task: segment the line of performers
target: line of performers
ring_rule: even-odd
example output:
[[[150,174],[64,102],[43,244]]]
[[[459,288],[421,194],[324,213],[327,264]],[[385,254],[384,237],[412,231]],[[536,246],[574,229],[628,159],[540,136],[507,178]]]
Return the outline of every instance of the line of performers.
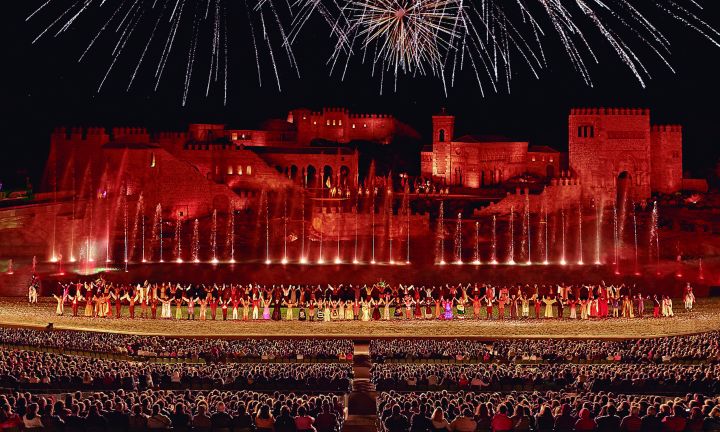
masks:
[[[270,287],[255,284],[187,285],[168,283],[155,284],[119,285],[108,283],[101,278],[91,282],[61,284],[58,293],[53,295],[57,303],[57,315],[64,315],[66,305],[70,305],[73,316],[122,318],[123,304],[128,306],[130,318],[135,318],[137,309],[141,318],[159,318],[169,319],[232,320],[298,320],[321,321],[348,320],[433,319],[449,320],[457,318],[489,319],[522,318],[559,318],[582,319],[616,317],[632,318],[646,316],[646,303],[652,304],[652,317],[674,317],[672,299],[668,296],[644,296],[636,286],[592,285],[536,285],[496,286],[489,284],[448,285],[437,287],[406,285],[391,286],[382,282],[372,285],[328,285],[324,288],[320,285],[274,285]],[[696,300],[689,282],[684,291],[684,303],[686,310],[691,310]]]

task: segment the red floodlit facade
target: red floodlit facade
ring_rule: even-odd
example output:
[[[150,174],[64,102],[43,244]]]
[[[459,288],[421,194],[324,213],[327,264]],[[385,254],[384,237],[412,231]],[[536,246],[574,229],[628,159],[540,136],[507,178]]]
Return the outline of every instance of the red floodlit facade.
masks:
[[[632,200],[648,199],[652,193],[673,193],[682,189],[682,127],[675,125],[651,125],[649,110],[617,108],[580,108],[571,110],[568,123],[568,155],[547,146],[530,146],[527,141],[518,141],[496,136],[467,135],[455,137],[454,127],[455,117],[444,112],[432,117],[433,129],[432,145],[424,149],[421,156],[421,173],[447,185],[475,188],[500,184],[512,178],[528,174],[548,180],[561,177],[568,178],[580,185],[587,196],[615,195],[621,183]]]

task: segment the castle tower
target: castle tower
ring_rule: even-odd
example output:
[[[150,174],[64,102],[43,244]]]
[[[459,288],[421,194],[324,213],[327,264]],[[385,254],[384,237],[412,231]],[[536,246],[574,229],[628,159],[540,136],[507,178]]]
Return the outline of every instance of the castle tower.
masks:
[[[682,187],[682,127],[678,125],[653,125],[651,131],[651,187],[653,191],[668,194],[678,192]]]
[[[588,196],[604,196],[609,199],[614,196],[619,199],[637,201],[649,198],[651,194],[650,127],[650,114],[648,109],[624,108],[576,108],[571,110],[568,123],[569,161],[572,174],[578,178]]]
[[[455,116],[447,114],[445,108],[442,108],[440,113],[432,116],[433,134],[433,138],[432,142],[434,159],[433,162],[433,176],[443,178],[449,182],[451,175],[450,162],[451,164],[451,155],[450,151],[451,145],[454,135],[454,130]]]

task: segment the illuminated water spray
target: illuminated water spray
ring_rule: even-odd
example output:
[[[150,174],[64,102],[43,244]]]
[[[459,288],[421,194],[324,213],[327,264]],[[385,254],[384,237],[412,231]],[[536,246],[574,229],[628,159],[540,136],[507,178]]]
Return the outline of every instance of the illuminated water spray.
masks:
[[[72,209],[71,231],[70,242],[70,262],[75,262],[76,260],[74,253],[75,224],[76,202],[74,182],[74,173],[73,176],[73,186]]]
[[[283,217],[283,253],[282,264],[287,264],[287,192],[284,196]]]
[[[524,225],[524,234],[526,239],[527,245],[527,264],[530,265],[532,261],[532,257],[531,255],[532,251],[531,246],[532,241],[531,232],[531,217],[530,212],[529,193],[525,193],[525,202]]]
[[[639,252],[638,241],[637,222],[637,218],[635,206],[634,202],[632,206],[633,210],[632,216],[633,222],[634,248],[634,272],[636,275],[640,275],[639,268]]]
[[[176,221],[175,233],[176,241],[176,262],[181,263],[183,262],[182,255],[182,243],[181,239],[182,231],[182,217],[179,212]]]
[[[109,206],[108,206],[106,217],[106,263],[107,263],[111,262],[110,249],[110,245],[112,241],[110,234],[110,211]]]
[[[335,261],[334,259],[335,264],[340,264],[342,261],[340,252],[341,240],[340,224],[336,223],[335,226],[336,233],[337,237],[337,242],[336,247],[337,245]],[[340,208],[338,208],[338,214],[340,214]]]
[[[386,215],[388,221],[387,228],[387,234],[389,242],[389,258],[388,262],[391,264],[394,264],[393,251],[392,223],[393,215],[391,189],[388,189],[388,197],[386,200],[386,206],[387,210]]]
[[[129,255],[131,259],[136,259],[137,257],[136,251],[137,247],[137,239],[140,234],[141,226],[140,220],[142,215],[144,204],[143,194],[141,193],[138,200],[133,221],[132,229],[132,233],[130,239],[130,251]]]
[[[375,256],[375,197],[374,192],[371,198],[372,201],[371,206],[371,214],[372,236],[372,251],[371,264],[375,264],[376,263]]]
[[[473,264],[478,265],[482,262],[480,262],[479,241],[479,223],[477,220],[475,223],[475,247]]]
[[[514,208],[512,205],[511,208],[509,218],[509,236],[508,255],[508,259],[507,263],[511,265],[515,265],[514,254]]]
[[[655,255],[657,268],[658,273],[660,270],[660,256],[659,233],[659,222],[658,205],[656,200],[653,205],[653,209],[651,215],[650,234],[649,239],[650,243],[649,250],[653,251]],[[652,258],[652,252],[649,254]]]
[[[267,194],[265,196],[265,228],[266,250],[266,258],[265,263],[269,265],[271,261],[270,258],[270,249],[269,245],[270,241],[270,237],[269,222],[270,224],[269,215],[269,205],[268,201],[269,201]]]
[[[441,200],[440,204],[438,222],[438,235],[439,251],[440,259],[439,264],[443,265],[445,264],[444,255],[444,200]]]
[[[613,230],[614,252],[614,261],[613,263],[615,267],[615,273],[619,274],[619,247],[618,224],[618,217],[617,206],[614,202],[613,209]]]
[[[123,208],[124,230],[124,266],[126,273],[128,269],[128,217],[127,200],[126,196],[123,203]]]
[[[199,262],[199,220],[196,218],[193,223],[192,247],[191,248],[191,258],[193,262]]]
[[[454,246],[455,264],[463,264],[462,257],[462,213],[459,212],[456,221],[455,235],[454,242]]]
[[[561,209],[561,259],[560,264],[563,265],[567,264],[566,257],[566,227],[565,210],[563,205]]]
[[[549,262],[549,249],[548,238],[549,224],[547,204],[546,202],[544,205],[544,259],[543,264],[547,265]]]
[[[229,249],[230,253],[229,263],[235,263],[235,252],[234,248],[235,240],[234,242],[235,234],[235,212],[233,207],[230,210],[228,221],[228,233],[226,241],[227,245],[227,249]]]
[[[600,266],[601,262],[601,231],[603,212],[603,206],[602,201],[596,208],[596,220],[595,233],[596,237],[595,246],[595,264]]]
[[[583,216],[583,209],[582,202],[579,202],[578,205],[578,262],[579,266],[584,264],[583,257],[583,240],[582,236]]]
[[[359,201],[359,192],[356,196],[354,220],[354,248],[353,263],[356,264],[358,263],[358,223]]]
[[[212,215],[211,239],[212,259],[212,263],[218,263],[217,252],[217,211],[218,210],[214,209]]]
[[[163,257],[163,227],[162,212],[162,208],[159,202],[156,207],[155,215],[155,219],[153,225],[153,229],[157,231],[153,233],[153,238],[158,238],[159,248],[159,260],[161,263],[164,262]]]
[[[141,233],[142,251],[141,249],[142,255],[142,259],[141,257],[142,262],[146,262],[145,245],[145,223],[144,206],[144,202],[142,207],[141,214]]]
[[[406,193],[406,222],[407,228],[406,232],[407,236],[407,242],[406,249],[407,247],[406,256],[406,264],[410,264],[410,226],[411,228],[410,221],[410,206],[409,199],[407,196],[407,191]]]
[[[704,277],[703,263],[703,259],[701,258],[699,258],[699,259],[698,278],[702,280],[706,279]]]
[[[491,246],[491,253],[490,260],[491,264],[498,264],[497,257],[497,244],[496,215],[492,215],[492,223]]]
[[[303,264],[307,263],[307,259],[305,253],[305,222],[306,224],[305,217],[305,193],[303,190],[301,201],[301,217],[302,221],[301,226],[301,244],[300,263]]]

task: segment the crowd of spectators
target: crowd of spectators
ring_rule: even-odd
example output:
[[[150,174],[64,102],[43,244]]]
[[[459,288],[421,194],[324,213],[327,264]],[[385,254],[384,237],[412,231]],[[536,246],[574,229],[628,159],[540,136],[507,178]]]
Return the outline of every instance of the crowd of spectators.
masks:
[[[0,430],[32,430],[78,432],[141,432],[160,429],[171,429],[177,432],[311,432],[340,432],[345,418],[345,410],[343,398],[333,395],[309,395],[296,392],[276,392],[272,394],[263,394],[250,391],[181,391],[147,390],[140,392],[120,390],[85,394],[79,392],[63,394],[57,398],[18,393],[0,396]]]
[[[510,365],[494,364],[379,364],[373,366],[371,378],[378,390],[418,391],[427,390],[470,390],[479,391],[542,390],[607,391],[643,394],[657,392],[672,394],[691,392],[706,394],[720,394],[719,365],[596,364],[576,365],[561,364],[553,365]]]
[[[399,339],[370,341],[370,351],[374,362],[382,362],[388,360],[409,360],[448,359],[462,361],[466,360],[482,362],[496,361],[507,362],[540,361],[551,363],[567,363],[609,361],[620,363],[661,363],[691,361],[699,361],[713,363],[720,361],[720,332],[714,331],[696,335],[611,341],[587,339],[582,340],[562,339],[519,339],[499,340],[491,342],[458,339],[426,340],[411,340]]]
[[[513,392],[508,394],[463,392],[449,393],[444,391],[424,393],[382,393],[378,398],[378,413],[381,429],[387,432],[428,432],[432,431],[485,432],[534,431],[541,432],[564,431],[635,432],[676,431],[720,431],[720,399],[693,394],[673,398],[600,392],[573,393],[557,392]]]
[[[269,390],[292,389],[299,391],[331,391],[348,392],[353,374],[351,365],[346,363],[214,363],[203,365],[176,363],[167,364],[105,359],[30,351],[10,350],[0,352],[0,388],[38,390],[50,389],[61,390],[101,390],[190,389]]]
[[[80,331],[43,331],[30,329],[0,328],[0,343],[8,345],[27,346],[65,350],[80,350],[88,352],[124,354],[129,356],[152,357],[202,358],[208,361],[233,361],[245,359],[313,359],[331,361],[352,359],[353,343],[348,339],[231,339],[209,338],[179,338],[156,336],[130,335]]]

